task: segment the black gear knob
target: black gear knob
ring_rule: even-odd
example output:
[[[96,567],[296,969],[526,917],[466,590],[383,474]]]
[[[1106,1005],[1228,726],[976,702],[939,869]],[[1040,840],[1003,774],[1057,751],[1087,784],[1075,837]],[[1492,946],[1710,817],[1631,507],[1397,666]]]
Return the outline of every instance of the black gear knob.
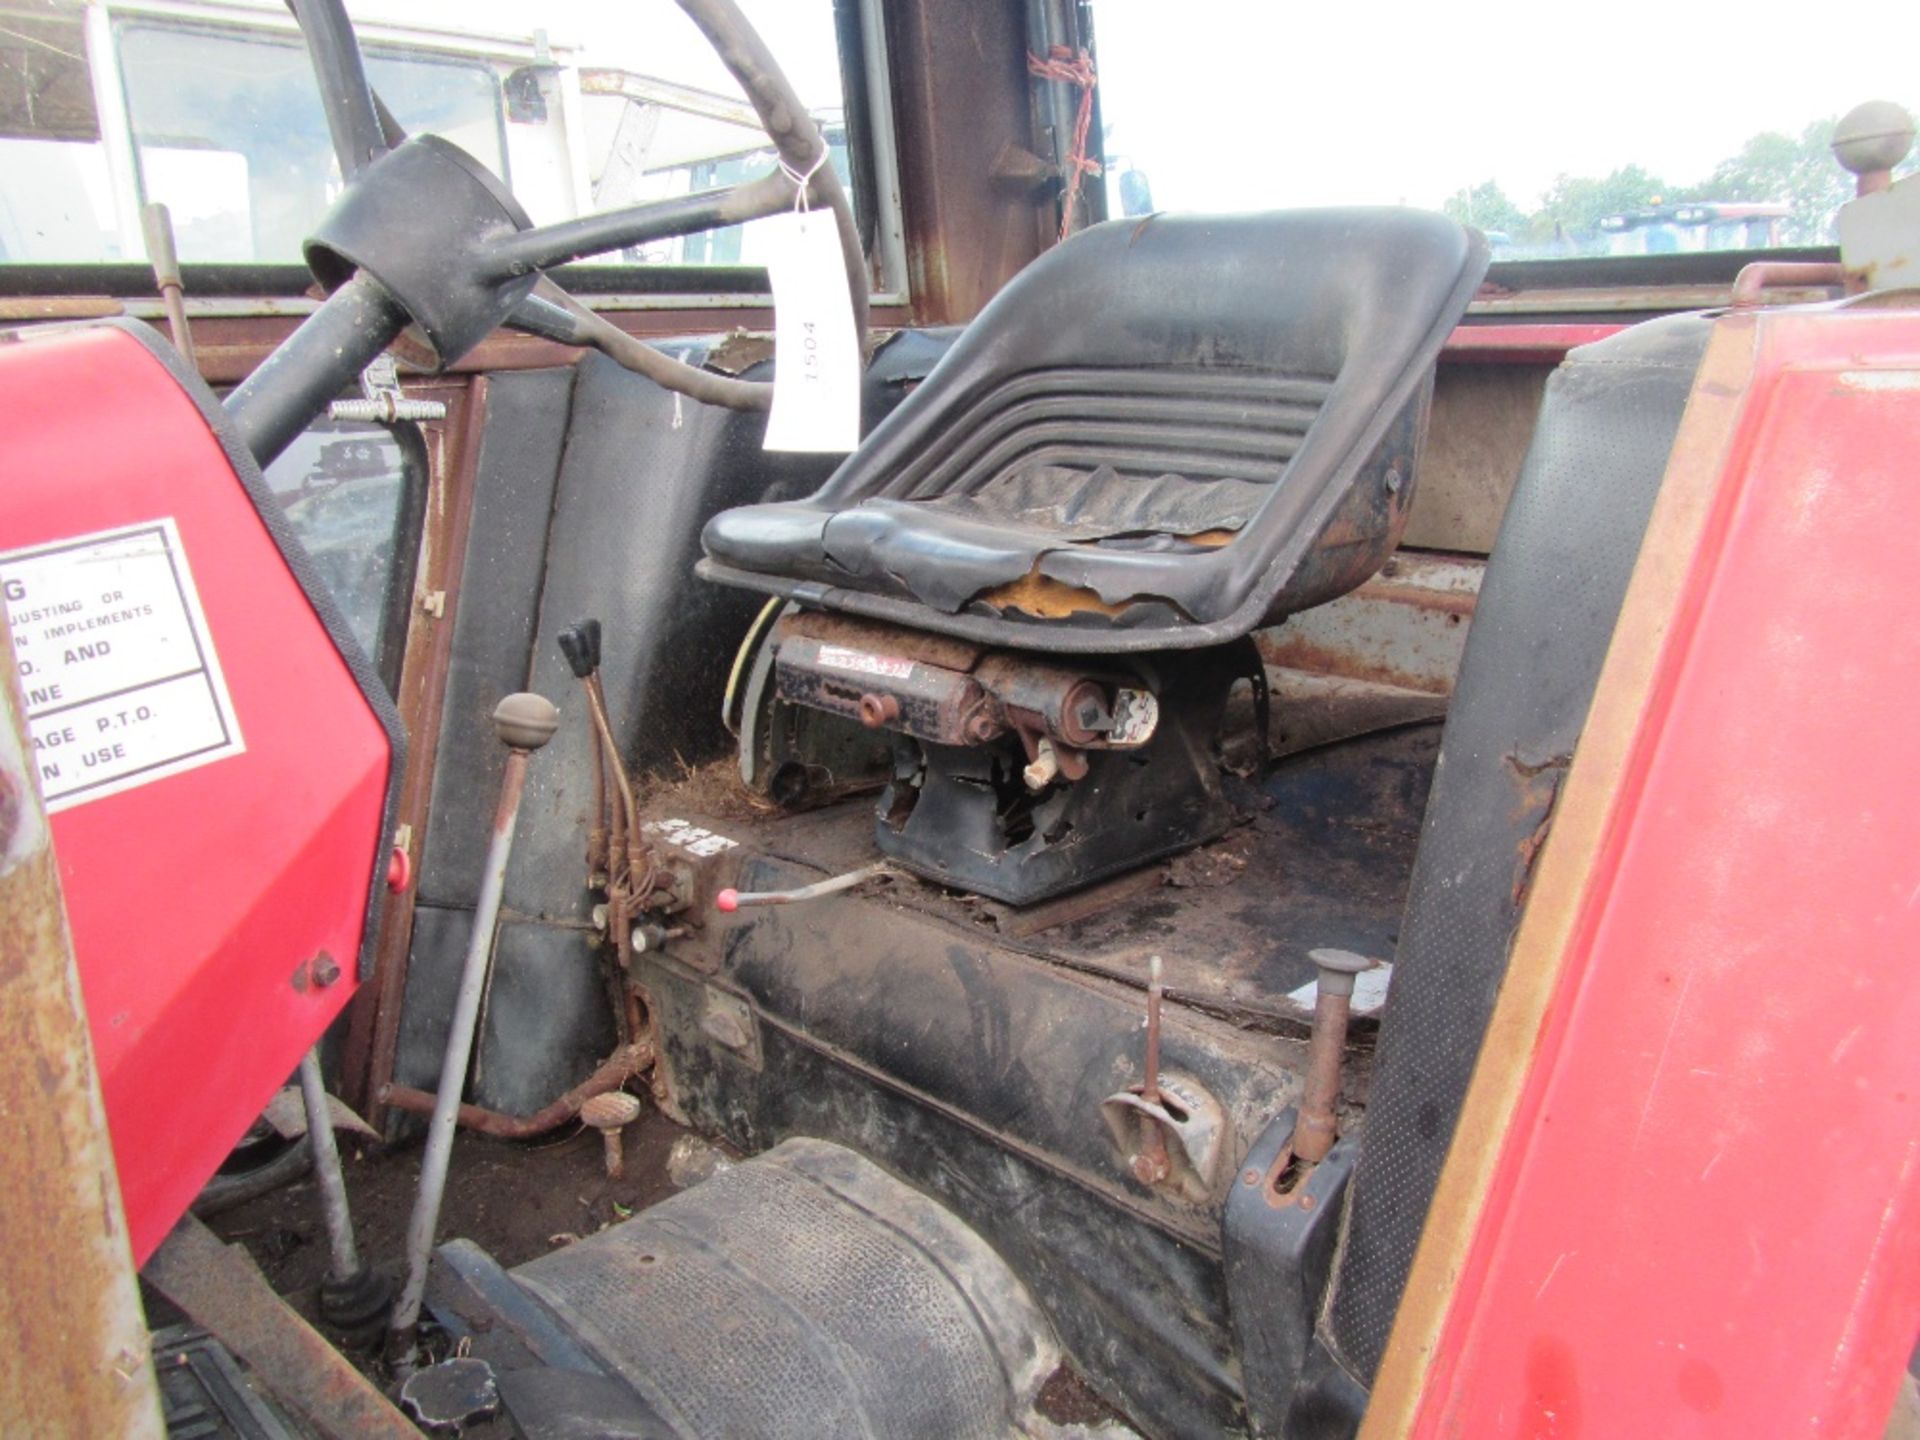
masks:
[[[601,625],[598,619],[589,618],[581,620],[561,631],[558,637],[558,644],[573,674],[583,681],[599,668],[601,651]]]

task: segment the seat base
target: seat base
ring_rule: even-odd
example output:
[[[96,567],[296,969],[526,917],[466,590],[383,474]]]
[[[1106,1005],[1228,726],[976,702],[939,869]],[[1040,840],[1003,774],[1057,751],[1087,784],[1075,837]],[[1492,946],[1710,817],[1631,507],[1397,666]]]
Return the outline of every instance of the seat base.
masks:
[[[1265,676],[1251,641],[1213,649],[1155,657],[1160,718],[1152,739],[1135,750],[1089,750],[1085,777],[1034,796],[1020,779],[1026,756],[1011,738],[986,746],[956,746],[897,738],[895,777],[881,796],[875,828],[876,847],[891,860],[926,878],[1016,906],[1033,904],[1216,839],[1232,825],[1236,815],[1224,789],[1218,744],[1229,694],[1236,679]]]

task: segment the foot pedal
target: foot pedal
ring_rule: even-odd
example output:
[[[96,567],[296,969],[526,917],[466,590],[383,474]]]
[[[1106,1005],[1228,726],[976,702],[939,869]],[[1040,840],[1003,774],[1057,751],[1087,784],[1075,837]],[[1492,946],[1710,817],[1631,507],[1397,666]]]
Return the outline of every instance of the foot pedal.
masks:
[[[296,1433],[264,1394],[252,1386],[230,1353],[220,1342],[195,1326],[182,1324],[165,1327],[152,1336],[152,1357],[162,1402],[163,1418],[169,1440],[297,1440]]]

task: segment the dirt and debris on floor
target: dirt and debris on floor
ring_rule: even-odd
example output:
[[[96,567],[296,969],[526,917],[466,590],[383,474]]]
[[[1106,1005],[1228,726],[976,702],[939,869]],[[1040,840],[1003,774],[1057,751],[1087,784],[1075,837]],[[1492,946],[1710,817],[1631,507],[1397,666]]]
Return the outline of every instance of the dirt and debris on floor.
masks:
[[[636,802],[641,810],[655,817],[690,813],[717,820],[758,820],[777,813],[776,805],[749,790],[741,777],[738,762],[729,756],[697,766],[680,760],[676,772],[645,777],[637,786]]]
[[[1122,1413],[1106,1403],[1070,1365],[1062,1362],[1045,1382],[1035,1402],[1035,1409],[1040,1419],[1048,1423],[1054,1437],[1133,1437],[1137,1434]]]
[[[650,1109],[625,1132],[624,1175],[612,1180],[605,1173],[602,1139],[593,1131],[577,1125],[534,1141],[512,1142],[461,1131],[454,1144],[438,1234],[442,1240],[458,1237],[477,1243],[506,1269],[583,1238],[730,1167],[736,1157]],[[388,1381],[376,1346],[349,1344],[317,1317],[318,1288],[327,1272],[327,1240],[315,1180],[309,1176],[212,1217],[206,1223],[223,1240],[244,1245],[271,1284],[299,1313],[331,1336],[357,1365],[384,1387]],[[404,1263],[404,1243],[422,1156],[418,1142],[382,1147],[342,1134],[342,1161],[361,1258],[398,1282]],[[1049,1378],[1037,1399],[1038,1433],[1052,1440],[1137,1440],[1137,1432],[1065,1362]],[[466,1432],[476,1440],[507,1432],[484,1421]]]
[[[454,1144],[438,1232],[439,1239],[470,1239],[508,1268],[599,1230],[676,1192],[666,1164],[671,1145],[687,1131],[650,1109],[624,1133],[624,1175],[618,1180],[605,1175],[602,1140],[596,1132],[577,1124],[536,1140],[516,1143],[461,1131]],[[272,1284],[304,1317],[317,1322],[317,1289],[327,1269],[327,1241],[315,1180],[310,1177],[234,1207],[207,1222],[222,1239],[243,1244]],[[397,1278],[404,1267],[405,1234],[415,1195],[421,1156],[419,1144],[359,1148],[343,1135],[343,1165],[358,1248],[365,1262]]]

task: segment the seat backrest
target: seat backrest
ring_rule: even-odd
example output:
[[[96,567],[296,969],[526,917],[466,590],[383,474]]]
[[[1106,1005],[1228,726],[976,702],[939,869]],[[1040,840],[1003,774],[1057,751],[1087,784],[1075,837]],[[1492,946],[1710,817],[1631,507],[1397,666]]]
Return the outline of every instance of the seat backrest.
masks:
[[[1387,557],[1405,520],[1434,360],[1485,272],[1485,240],[1442,216],[1412,210],[1352,208],[1230,216],[1155,216],[1096,225],[1034,261],[985,308],[920,387],[808,501],[781,508],[783,548],[753,544],[752,509],[718,517],[706,535],[713,576],[780,592],[774,574],[837,586],[817,602],[993,642],[1055,645],[1063,629],[1093,632],[1058,649],[1146,648],[1216,643],[1360,584]],[[1100,597],[1052,627],[993,593],[1030,577]]]
[[[1570,354],[1548,385],[1535,435],[1492,553],[1461,666],[1423,826],[1373,1072],[1361,1152],[1351,1184],[1345,1234],[1320,1337],[1337,1364],[1367,1385],[1379,1364],[1508,961],[1536,856],[1574,752],[1713,321],[1687,314],[1644,324]]]

